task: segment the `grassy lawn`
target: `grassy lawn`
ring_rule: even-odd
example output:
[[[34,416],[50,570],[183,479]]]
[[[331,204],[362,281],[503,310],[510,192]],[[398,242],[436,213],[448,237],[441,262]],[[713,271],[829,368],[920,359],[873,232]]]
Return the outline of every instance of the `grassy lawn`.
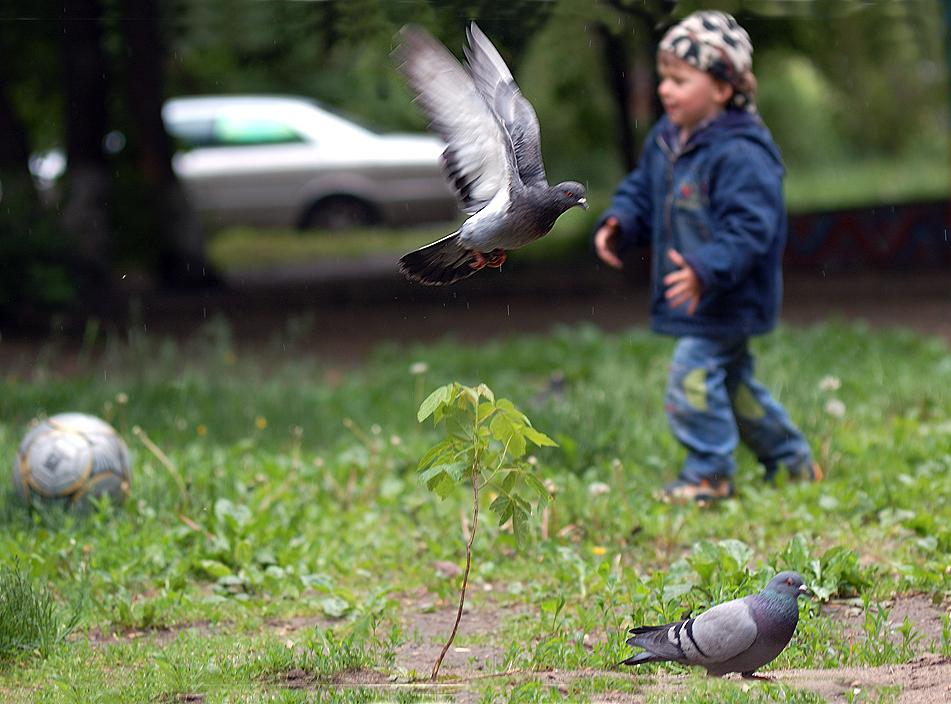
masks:
[[[0,700],[5,702],[466,701],[587,701],[609,692],[614,701],[824,702],[820,695],[780,676],[774,683],[711,681],[671,664],[621,672],[614,665],[632,652],[623,643],[626,627],[669,619],[760,588],[775,569],[801,570],[818,598],[803,605],[794,641],[767,670],[818,668],[834,679],[836,668],[905,663],[927,652],[951,657],[947,600],[951,590],[951,357],[946,341],[836,324],[785,330],[756,343],[760,377],[774,389],[807,434],[830,478],[819,485],[764,484],[753,457],[741,452],[737,497],[713,508],[671,507],[654,499],[655,490],[674,475],[682,454],[668,432],[661,405],[671,342],[639,331],[613,336],[585,326],[472,347],[448,343],[406,349],[382,346],[367,364],[342,375],[288,342],[251,356],[234,343],[217,321],[190,342],[180,344],[131,333],[82,361],[82,373],[64,379],[53,372],[50,353],[7,366],[0,391],[0,451],[10,462],[29,421],[38,414],[74,410],[102,415],[122,433],[135,454],[132,498],[120,508],[102,504],[85,515],[26,508],[15,502],[9,480],[0,483],[0,567],[25,571],[38,591],[50,590],[59,624],[78,614],[75,631],[44,647],[0,650]],[[533,544],[519,552],[509,528],[483,517],[475,542],[469,608],[435,691],[415,686],[381,691],[425,677],[452,624],[464,549],[461,528],[468,498],[462,489],[441,502],[416,477],[416,462],[438,437],[431,426],[416,423],[416,407],[431,389],[454,380],[487,384],[560,444],[536,451],[537,467],[556,497],[532,521]],[[890,610],[912,595],[934,613],[922,622],[889,623]],[[862,691],[850,701],[899,701],[900,683]],[[148,449],[137,426],[164,454]],[[549,383],[555,373],[564,375],[564,388]]]
[[[787,201],[790,212],[803,212],[946,198],[951,194],[951,171],[946,156],[937,150],[934,158],[888,161],[883,159],[790,170],[785,181]],[[301,232],[296,230],[232,228],[217,232],[208,243],[211,260],[225,271],[304,262],[312,260],[356,259],[382,255],[397,256],[450,233],[457,223],[396,230],[378,229],[340,233]],[[593,188],[589,196],[591,207],[588,213],[574,208],[561,217],[550,235],[518,254],[519,258],[547,260],[588,255],[588,238],[598,215],[608,206],[613,192],[611,188]]]

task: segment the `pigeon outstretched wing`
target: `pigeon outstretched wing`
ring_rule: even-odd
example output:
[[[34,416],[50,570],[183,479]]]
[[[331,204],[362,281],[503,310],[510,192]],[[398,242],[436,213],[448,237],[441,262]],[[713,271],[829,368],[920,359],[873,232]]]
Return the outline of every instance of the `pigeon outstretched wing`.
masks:
[[[509,189],[516,176],[516,159],[512,142],[500,118],[476,86],[472,77],[443,45],[422,29],[407,25],[400,31],[401,41],[394,53],[402,72],[416,95],[416,101],[430,121],[430,126],[447,144],[443,157],[447,172],[456,190],[463,210],[471,215],[486,206],[501,189]]]
[[[473,21],[467,29],[468,46],[464,48],[467,63],[476,86],[502,122],[512,142],[518,173],[523,183],[527,185],[541,184],[548,185],[540,148],[540,129],[536,114],[530,102],[523,96],[506,64],[493,44]]]

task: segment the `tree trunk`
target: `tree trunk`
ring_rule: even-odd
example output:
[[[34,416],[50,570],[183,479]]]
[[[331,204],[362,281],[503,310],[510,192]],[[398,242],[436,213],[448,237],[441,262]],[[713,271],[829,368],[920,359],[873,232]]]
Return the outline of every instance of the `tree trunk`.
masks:
[[[33,185],[28,163],[29,155],[28,141],[25,128],[16,114],[7,94],[5,76],[0,72],[0,203],[21,202],[32,208],[39,208],[39,202]]]
[[[626,172],[633,170],[636,164],[636,148],[634,140],[634,131],[631,118],[631,109],[633,101],[632,83],[629,77],[629,56],[623,38],[614,34],[608,26],[602,22],[597,22],[596,28],[601,44],[609,88],[613,97],[617,124],[616,142],[619,156]]]
[[[68,236],[74,240],[77,259],[77,279],[81,292],[101,295],[111,289],[110,262],[110,246],[111,233],[108,205],[110,176],[102,145],[107,128],[106,99],[107,95],[106,70],[101,45],[101,7],[98,0],[64,0],[61,22],[66,102],[66,146],[68,167],[64,188],[62,225]]]
[[[161,238],[159,273],[162,282],[167,285],[201,287],[218,284],[220,280],[205,259],[203,230],[200,220],[188,201],[171,163],[173,150],[161,116],[163,101],[163,79],[162,62],[164,53],[159,30],[159,8],[155,0],[130,0],[122,22],[122,29],[130,62],[130,75],[132,79],[128,88],[133,122],[137,129],[136,139],[140,168],[150,194],[150,221],[156,224],[157,236]]]

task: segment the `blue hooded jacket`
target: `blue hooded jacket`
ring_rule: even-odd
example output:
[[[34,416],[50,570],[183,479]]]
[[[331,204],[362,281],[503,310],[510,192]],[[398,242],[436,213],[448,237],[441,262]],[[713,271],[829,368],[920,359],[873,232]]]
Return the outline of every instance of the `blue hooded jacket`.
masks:
[[[656,332],[677,336],[732,337],[766,333],[776,325],[782,294],[781,260],[786,240],[787,221],[782,188],[784,169],[779,151],[761,120],[748,112],[728,109],[693,134],[679,153],[676,149],[678,130],[665,115],[648,135],[638,167],[625,178],[595,229],[613,215],[619,222],[618,252],[622,254],[635,245],[652,245],[651,284],[651,327]],[[687,315],[685,304],[673,309],[664,298],[663,277],[676,268],[666,255],[669,248],[679,251],[700,279],[702,290],[700,303],[692,316]]]

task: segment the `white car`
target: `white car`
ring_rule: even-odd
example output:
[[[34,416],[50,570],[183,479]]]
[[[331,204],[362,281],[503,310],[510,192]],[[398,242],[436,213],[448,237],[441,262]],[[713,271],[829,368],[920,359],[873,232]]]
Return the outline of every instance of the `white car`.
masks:
[[[444,143],[429,135],[376,133],[319,106],[315,101],[296,97],[251,96],[179,97],[166,102],[162,113],[167,130],[181,148],[172,162],[195,208],[214,225],[248,225],[335,229],[382,224],[396,226],[458,218],[458,205],[442,171],[441,158]]]
[[[162,114],[165,127],[177,145],[172,164],[193,206],[212,227],[235,225],[332,229],[378,225],[397,226],[458,219],[458,204],[442,171],[441,156],[444,145],[439,139],[425,134],[378,134],[303,97],[236,96],[179,97],[164,103]],[[67,166],[62,150],[54,150],[31,158],[31,168],[42,190],[48,192]]]

